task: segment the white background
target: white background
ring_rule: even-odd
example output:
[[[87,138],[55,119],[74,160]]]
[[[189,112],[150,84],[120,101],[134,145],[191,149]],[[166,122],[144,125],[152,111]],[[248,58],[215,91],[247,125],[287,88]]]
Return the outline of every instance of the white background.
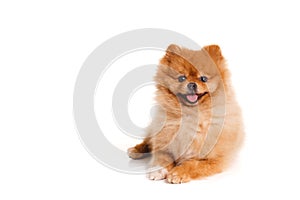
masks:
[[[300,65],[299,52],[299,9],[297,1],[230,1],[179,1],[142,1],[108,1],[104,3],[97,1],[50,1],[46,4],[41,1],[1,1],[0,6],[0,139],[0,199],[129,199],[185,199],[189,198],[206,199],[243,199],[272,198],[299,199],[299,151],[299,112],[299,70]],[[231,69],[238,99],[243,109],[247,136],[246,142],[237,162],[232,169],[223,174],[203,180],[181,185],[171,185],[160,182],[149,181],[142,175],[131,175],[119,173],[102,166],[88,154],[77,135],[72,113],[72,96],[76,77],[84,60],[96,47],[109,38],[125,31],[148,27],[170,29],[181,33],[196,41],[201,45],[216,43],[220,45]]]

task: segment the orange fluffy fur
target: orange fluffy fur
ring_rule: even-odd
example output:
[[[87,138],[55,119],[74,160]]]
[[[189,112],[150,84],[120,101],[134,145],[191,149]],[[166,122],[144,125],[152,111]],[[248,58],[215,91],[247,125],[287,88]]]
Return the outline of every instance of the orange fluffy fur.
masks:
[[[128,153],[131,158],[136,159],[141,158],[149,153],[152,153],[151,167],[160,167],[160,169],[149,173],[148,177],[153,180],[158,180],[165,179],[170,183],[182,183],[187,182],[193,179],[198,179],[222,172],[230,162],[241,145],[244,135],[240,109],[235,99],[230,80],[230,74],[226,65],[226,61],[222,55],[220,48],[216,45],[207,46],[197,51],[191,50],[174,45],[170,45],[167,50],[165,55],[161,60],[155,78],[157,85],[156,101],[161,106],[151,124],[148,128],[148,137],[140,144],[128,149]],[[190,83],[196,83],[194,93],[201,95],[196,103],[190,103],[178,94],[185,94],[190,91],[186,85]],[[201,81],[198,77],[204,76],[208,78],[207,82]],[[178,81],[178,76],[185,76],[186,80],[182,81]]]

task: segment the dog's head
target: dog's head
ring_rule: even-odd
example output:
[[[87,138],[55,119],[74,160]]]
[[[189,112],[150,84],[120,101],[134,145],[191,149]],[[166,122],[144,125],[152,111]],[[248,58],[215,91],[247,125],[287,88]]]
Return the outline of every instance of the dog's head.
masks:
[[[164,90],[168,99],[175,98],[180,103],[185,106],[194,106],[200,104],[217,92],[220,85],[223,84],[223,80],[226,76],[227,72],[225,64],[225,60],[222,55],[219,46],[215,45],[206,46],[200,50],[195,51],[180,47],[173,44],[168,47],[165,55],[161,60],[155,79],[159,90]]]

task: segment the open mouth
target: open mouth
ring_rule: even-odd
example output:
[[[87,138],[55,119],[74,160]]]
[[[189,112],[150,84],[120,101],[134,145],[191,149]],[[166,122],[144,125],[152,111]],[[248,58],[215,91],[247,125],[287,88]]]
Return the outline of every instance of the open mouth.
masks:
[[[195,104],[205,95],[209,93],[207,92],[203,92],[205,93],[195,94],[183,94],[179,93],[178,96],[179,96],[183,99],[190,104]]]

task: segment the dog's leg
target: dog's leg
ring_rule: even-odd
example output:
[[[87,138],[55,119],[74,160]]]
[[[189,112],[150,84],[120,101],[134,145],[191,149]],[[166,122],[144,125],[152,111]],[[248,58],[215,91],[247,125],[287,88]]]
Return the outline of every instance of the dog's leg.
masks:
[[[169,153],[161,151],[158,151],[154,153],[151,161],[151,167],[156,171],[153,171],[148,174],[148,178],[152,180],[160,180],[165,179],[168,172],[175,166],[174,161],[172,157]],[[154,169],[157,168],[157,170]]]
[[[148,155],[151,151],[151,147],[149,143],[148,139],[145,139],[142,143],[128,149],[127,152],[128,156],[133,159],[139,159],[144,157]]]
[[[173,183],[175,184],[188,182],[192,179],[198,179],[206,177],[221,172],[223,167],[223,163],[222,160],[218,159],[197,160],[196,160],[188,160],[184,161],[175,167],[169,172],[167,176],[167,180],[169,183]]]

